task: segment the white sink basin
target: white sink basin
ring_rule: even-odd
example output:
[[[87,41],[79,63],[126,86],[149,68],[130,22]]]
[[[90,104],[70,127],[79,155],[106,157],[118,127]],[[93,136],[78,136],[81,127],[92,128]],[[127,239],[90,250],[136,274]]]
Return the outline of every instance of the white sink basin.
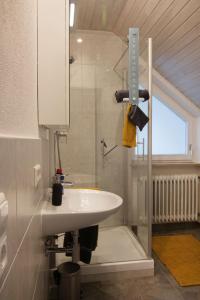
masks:
[[[123,202],[122,198],[113,193],[102,191],[97,190],[81,189],[65,189],[61,206],[53,206],[50,202],[46,201],[42,210],[42,214],[43,234],[48,235],[56,234],[64,232],[76,230],[82,228],[93,225],[98,223],[117,211]]]

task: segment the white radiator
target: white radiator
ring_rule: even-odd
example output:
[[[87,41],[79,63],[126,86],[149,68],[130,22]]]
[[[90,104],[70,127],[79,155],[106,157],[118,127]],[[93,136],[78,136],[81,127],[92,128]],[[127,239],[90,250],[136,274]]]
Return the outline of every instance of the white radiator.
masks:
[[[188,222],[192,221],[196,221],[198,218],[198,175],[176,175],[172,176],[166,175],[168,176],[154,176],[153,179],[153,223]]]

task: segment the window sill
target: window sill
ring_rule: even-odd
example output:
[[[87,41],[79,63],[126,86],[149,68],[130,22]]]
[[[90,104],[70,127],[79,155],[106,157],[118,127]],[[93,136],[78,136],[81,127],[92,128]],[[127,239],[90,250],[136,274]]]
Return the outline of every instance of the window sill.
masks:
[[[152,158],[152,166],[156,167],[169,166],[200,166],[200,163],[198,162],[193,161],[190,159],[163,159]],[[132,163],[133,167],[138,161],[140,165],[147,165],[147,160],[142,160],[142,156],[137,160],[138,159],[134,160],[133,158]]]
[[[174,165],[179,166],[179,165],[181,166],[182,165],[187,166],[185,165],[194,166],[200,166],[200,163],[195,162],[190,160],[152,160],[152,165],[155,166],[170,166]]]

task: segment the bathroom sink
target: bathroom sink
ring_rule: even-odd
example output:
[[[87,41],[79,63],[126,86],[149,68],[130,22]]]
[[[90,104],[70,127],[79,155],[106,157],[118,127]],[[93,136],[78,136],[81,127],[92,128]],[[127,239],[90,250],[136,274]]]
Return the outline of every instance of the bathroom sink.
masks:
[[[104,191],[84,189],[65,189],[61,206],[54,206],[48,201],[45,202],[42,211],[42,215],[43,233],[45,236],[75,230],[96,224],[105,219],[109,216],[117,211],[123,202],[122,198],[112,193]]]

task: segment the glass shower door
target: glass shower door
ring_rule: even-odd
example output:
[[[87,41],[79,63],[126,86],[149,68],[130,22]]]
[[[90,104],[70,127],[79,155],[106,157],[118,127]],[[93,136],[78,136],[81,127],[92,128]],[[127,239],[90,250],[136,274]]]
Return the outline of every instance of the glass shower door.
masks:
[[[150,238],[149,228],[151,225],[149,218],[149,206],[150,196],[148,191],[148,187],[150,180],[148,173],[149,162],[148,143],[149,136],[148,135],[148,125],[146,125],[142,132],[137,131],[137,153],[135,157],[136,170],[137,178],[137,217],[138,217],[137,224],[137,235],[146,253],[150,256],[150,246],[149,242]],[[141,107],[141,104],[140,107],[148,116],[148,111]],[[148,109],[148,104],[146,101],[146,106]]]
[[[140,108],[150,119],[147,125],[146,125],[141,132],[138,128],[137,131],[137,144],[134,157],[134,170],[136,186],[136,191],[135,193],[137,201],[137,236],[146,253],[150,258],[151,254],[151,221],[152,181],[151,170],[152,166],[151,159],[151,141],[152,137],[151,130],[151,98],[149,101],[143,102],[140,99],[139,106]],[[140,59],[139,70],[140,89],[151,89],[151,81],[149,85],[149,76],[152,76],[149,72],[149,65],[147,57],[149,53],[145,53],[146,58]]]

